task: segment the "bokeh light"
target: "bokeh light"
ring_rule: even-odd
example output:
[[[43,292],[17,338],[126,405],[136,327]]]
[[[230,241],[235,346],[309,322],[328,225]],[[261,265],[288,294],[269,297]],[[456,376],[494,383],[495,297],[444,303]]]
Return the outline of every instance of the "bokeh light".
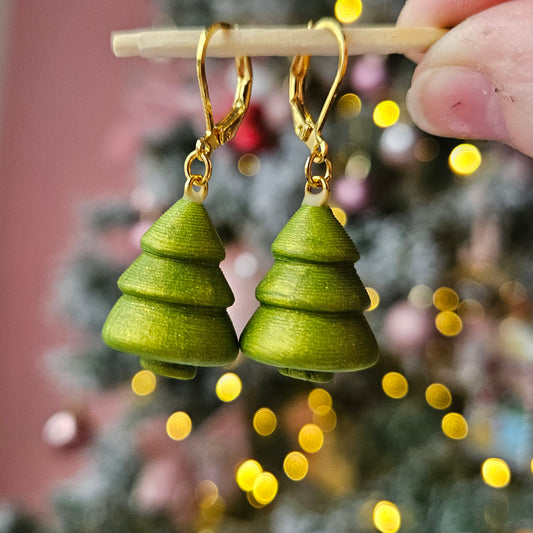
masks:
[[[431,288],[426,285],[420,284],[413,287],[409,292],[408,296],[408,300],[412,305],[421,309],[429,308],[432,304],[433,300],[433,292]]]
[[[259,172],[260,166],[260,161],[258,157],[254,154],[247,153],[241,156],[238,162],[238,169],[240,173],[246,176],[255,176]]]
[[[336,0],[334,11],[336,17],[338,21],[345,24],[349,24],[355,22],[360,16],[362,12],[362,4],[361,0]]]
[[[468,143],[464,143],[455,147],[451,152],[449,156],[449,166],[457,175],[466,176],[473,174],[479,167],[481,165],[482,159],[481,153],[477,147]]]
[[[322,388],[318,387],[312,390],[308,395],[308,405],[311,411],[315,412],[319,408],[323,406],[330,407],[332,406],[332,398],[329,392]]]
[[[446,436],[452,439],[458,440],[462,439],[466,437],[468,433],[468,425],[464,417],[458,413],[453,412],[447,414],[443,417],[441,425],[442,429]]]
[[[367,178],[370,172],[371,168],[371,161],[370,156],[365,152],[361,152],[359,151],[352,154],[347,161],[345,169],[345,173],[349,178],[359,180],[363,180]]]
[[[400,529],[401,523],[401,515],[396,505],[388,501],[380,501],[375,506],[373,510],[373,522],[376,528],[382,533],[395,533]]]
[[[348,93],[341,96],[338,101],[336,106],[337,112],[340,117],[344,119],[350,119],[354,118],[358,116],[361,110],[362,105],[361,100],[356,94],[352,93]]]
[[[229,372],[221,376],[217,382],[216,387],[216,394],[220,400],[226,402],[230,402],[236,399],[240,395],[242,388],[242,384],[241,380],[237,374]]]
[[[188,437],[192,429],[192,422],[190,416],[186,413],[182,411],[178,411],[169,416],[166,423],[166,431],[169,437],[174,440],[179,441],[183,440]]]
[[[347,222],[348,218],[346,213],[342,208],[338,207],[332,207],[331,209],[335,217],[342,226],[345,226]]]
[[[416,159],[422,162],[428,162],[434,160],[438,156],[440,149],[439,143],[436,139],[429,137],[424,137],[417,142],[415,146],[414,152]]]
[[[397,372],[387,372],[382,379],[382,387],[386,395],[394,399],[398,399],[403,398],[407,394],[408,390],[408,383],[405,377],[401,374]]]
[[[135,394],[141,396],[145,396],[151,394],[155,389],[157,384],[157,380],[155,374],[148,370],[141,370],[134,375],[131,381],[131,388]]]
[[[432,407],[436,409],[445,409],[449,407],[452,400],[452,396],[449,390],[445,385],[438,383],[433,383],[427,387],[425,394],[426,402]]]
[[[435,320],[435,324],[438,331],[442,334],[446,336],[456,336],[462,331],[463,327],[462,319],[455,313],[451,311],[442,311],[436,316]]]
[[[337,416],[335,412],[331,407],[323,405],[318,407],[313,413],[313,423],[317,425],[323,432],[329,432],[333,430],[336,426],[337,422]]]
[[[374,288],[370,287],[365,287],[367,293],[370,299],[370,305],[367,311],[372,311],[378,307],[380,302],[380,298],[379,294]]]
[[[446,287],[441,287],[435,291],[433,295],[433,303],[436,308],[440,311],[454,311],[459,304],[460,299],[457,293],[453,289]]]
[[[258,461],[251,459],[249,459],[242,462],[237,469],[236,474],[236,481],[239,487],[242,490],[246,492],[252,491],[256,479],[263,471],[262,467]]]
[[[509,484],[511,477],[511,472],[509,467],[504,460],[497,458],[489,458],[483,462],[481,470],[484,482],[488,485],[495,488],[503,488]]]
[[[300,431],[298,437],[298,441],[300,446],[305,452],[310,453],[316,453],[322,448],[324,440],[324,436],[322,431],[317,425],[312,423],[308,423],[303,426]]]
[[[308,461],[305,455],[298,451],[291,451],[285,458],[283,464],[283,468],[285,473],[289,479],[296,481],[302,480],[307,475],[308,469]]]
[[[276,477],[271,472],[262,472],[256,477],[252,490],[255,500],[261,504],[265,505],[271,502],[276,496],[278,489],[278,482]]]
[[[391,100],[386,100],[377,104],[373,112],[373,121],[378,127],[385,128],[389,127],[393,125],[398,121],[400,114],[400,109],[397,103]]]
[[[200,482],[196,488],[195,495],[200,507],[203,508],[210,507],[215,504],[219,496],[219,491],[217,485],[213,481],[205,480]]]
[[[253,425],[254,429],[259,435],[263,436],[267,436],[271,434],[275,431],[277,424],[277,417],[273,411],[265,407],[264,407],[257,410],[253,418]]]

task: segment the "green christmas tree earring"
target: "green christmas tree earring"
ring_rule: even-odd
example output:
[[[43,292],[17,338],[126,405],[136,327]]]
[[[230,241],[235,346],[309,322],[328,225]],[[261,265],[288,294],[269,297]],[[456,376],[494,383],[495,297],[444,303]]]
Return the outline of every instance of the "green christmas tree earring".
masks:
[[[245,327],[240,339],[241,351],[251,359],[278,367],[281,374],[314,382],[326,382],[331,380],[335,372],[355,371],[372,366],[378,358],[377,342],[363,314],[370,304],[368,295],[354,267],[359,255],[355,245],[327,205],[332,166],[327,150],[328,146],[321,136],[321,129],[346,69],[347,53],[344,34],[339,24],[333,19],[321,19],[313,27],[331,30],[337,38],[340,50],[338,71],[316,125],[304,104],[303,84],[309,63],[309,56],[298,56],[293,61],[290,74],[290,99],[296,135],[309,147],[311,154],[304,165],[307,180],[304,199],[300,208],[289,221],[274,241],[272,247],[275,263],[257,287],[256,296],[261,304]],[[311,168],[313,164],[325,164],[325,176],[313,176]]]
[[[197,50],[197,73],[206,122],[206,132],[186,159],[184,167],[187,180],[183,197],[159,218],[141,238],[142,253],[120,277],[118,284],[123,293],[107,317],[102,333],[104,341],[112,348],[140,356],[142,366],[158,374],[181,379],[194,378],[198,366],[215,366],[228,364],[236,358],[239,349],[237,337],[226,308],[234,303],[234,296],[219,266],[225,255],[223,245],[202,203],[206,196],[212,169],[210,157],[213,151],[233,137],[243,119],[249,103],[252,79],[251,63],[248,57],[236,57],[236,66],[238,81],[232,109],[221,121],[214,123],[205,72],[205,57],[208,43],[215,30],[232,28],[228,23],[215,23],[201,34]],[[204,175],[192,174],[191,166],[196,159],[205,165]]]

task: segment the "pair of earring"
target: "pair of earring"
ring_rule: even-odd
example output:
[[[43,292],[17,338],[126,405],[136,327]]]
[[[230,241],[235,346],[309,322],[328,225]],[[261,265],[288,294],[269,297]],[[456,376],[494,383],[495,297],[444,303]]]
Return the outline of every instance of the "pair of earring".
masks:
[[[123,293],[109,314],[102,333],[105,342],[114,349],[139,355],[142,366],[159,374],[180,379],[194,378],[198,366],[223,366],[232,362],[241,350],[248,358],[277,367],[283,375],[316,382],[329,382],[335,373],[358,370],[372,366],[378,357],[377,343],[363,314],[370,302],[365,289],[354,268],[359,255],[355,245],[327,205],[332,166],[321,131],[346,68],[347,54],[344,34],[338,23],[332,19],[322,19],[313,26],[334,32],[340,48],[338,71],[316,124],[305,106],[303,85],[309,63],[309,55],[294,58],[290,73],[290,99],[296,135],[311,149],[305,166],[306,184],[303,203],[271,245],[275,263],[257,287],[256,296],[260,304],[238,339],[226,309],[234,303],[234,296],[219,266],[225,255],[223,245],[203,205],[212,171],[210,157],[213,151],[235,135],[249,104],[252,79],[251,63],[248,57],[235,58],[238,81],[232,109],[221,121],[214,123],[205,72],[205,57],[208,43],[215,30],[232,28],[228,23],[216,23],[202,33],[197,50],[197,73],[206,122],[206,132],[186,159],[184,167],[187,180],[183,197],[159,218],[141,239],[142,253],[120,277],[118,284]],[[190,167],[198,159],[205,167],[204,174],[193,174]],[[312,175],[313,164],[325,164],[324,176]]]

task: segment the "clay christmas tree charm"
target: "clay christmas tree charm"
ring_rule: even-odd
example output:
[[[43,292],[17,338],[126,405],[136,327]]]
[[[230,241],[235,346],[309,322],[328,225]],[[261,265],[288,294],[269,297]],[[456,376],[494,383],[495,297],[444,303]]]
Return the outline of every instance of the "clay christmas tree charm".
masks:
[[[256,289],[256,296],[260,304],[244,330],[240,340],[242,352],[252,359],[278,367],[282,374],[311,381],[324,382],[331,380],[334,372],[358,371],[373,365],[378,357],[377,342],[362,312],[370,303],[368,295],[354,268],[359,255],[355,245],[327,205],[308,205],[303,204],[273,242],[272,247],[275,263]]]
[[[114,349],[139,355],[143,366],[159,374],[188,380],[196,375],[196,366],[215,366],[229,364],[238,354],[238,341],[226,308],[234,303],[233,294],[219,266],[225,255],[222,243],[202,203],[185,195],[156,221],[141,239],[142,253],[120,277],[118,284],[124,295],[116,302],[105,323],[102,334],[105,342]]]

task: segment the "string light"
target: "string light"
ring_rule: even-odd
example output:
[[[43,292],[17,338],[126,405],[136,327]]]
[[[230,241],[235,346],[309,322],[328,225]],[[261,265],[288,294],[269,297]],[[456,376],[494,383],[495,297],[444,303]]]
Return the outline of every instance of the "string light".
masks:
[[[166,427],[166,431],[169,437],[174,440],[179,441],[183,440],[188,437],[192,429],[192,423],[190,418],[188,414],[182,411],[179,411],[172,414],[167,420]]]
[[[243,175],[248,176],[255,176],[259,172],[260,166],[260,161],[258,157],[254,154],[248,154],[250,153],[242,155],[239,159],[238,164],[238,169]]]
[[[426,402],[432,407],[439,410],[444,409],[450,406],[452,399],[451,394],[449,390],[445,385],[438,383],[433,383],[427,387],[425,394]]]
[[[335,411],[331,407],[323,405],[318,407],[313,413],[313,422],[324,432],[329,432],[333,430],[336,426],[337,421],[337,417]]]
[[[295,451],[288,453],[284,460],[283,467],[285,473],[289,479],[296,481],[300,481],[307,475],[308,469],[308,461],[306,457],[300,451]]]
[[[455,173],[461,176],[467,176],[473,174],[479,167],[481,165],[482,159],[481,153],[477,147],[471,144],[464,143],[455,147],[451,152],[449,156],[449,166]]]
[[[372,311],[378,307],[380,302],[380,298],[379,294],[374,288],[370,287],[365,287],[367,293],[370,299],[370,305],[367,311]]]
[[[156,377],[154,373],[148,370],[141,370],[134,375],[131,381],[131,388],[135,394],[141,396],[145,396],[150,394],[154,391],[156,387],[157,381]]]
[[[463,327],[462,319],[455,313],[451,311],[442,311],[437,315],[435,319],[435,323],[437,330],[441,333],[446,336],[456,336],[462,331]]]
[[[319,451],[323,446],[324,436],[322,431],[316,424],[308,423],[302,427],[299,433],[298,439],[300,447],[307,453],[315,453]]]
[[[339,207],[332,207],[331,209],[335,217],[342,226],[345,226],[347,222],[348,217],[345,211]]]
[[[395,533],[400,529],[401,523],[401,515],[396,505],[388,501],[380,501],[375,506],[373,510],[373,522],[376,528],[382,533]]]
[[[360,16],[362,12],[362,4],[361,0],[337,0],[335,4],[334,12],[336,17],[338,21],[342,23],[349,24],[355,22]]]
[[[459,304],[460,299],[457,293],[453,289],[446,287],[442,287],[437,289],[433,295],[433,303],[436,308],[440,311],[454,311]]]
[[[402,374],[395,372],[389,372],[382,378],[382,387],[386,395],[394,399],[398,399],[403,398],[407,394],[408,390],[408,382]]]
[[[447,414],[443,417],[441,425],[442,429],[446,436],[452,439],[457,440],[463,439],[467,436],[468,432],[468,425],[466,421],[463,416],[458,413],[453,412]]]
[[[274,500],[278,490],[278,482],[275,476],[269,472],[261,472],[255,480],[252,491],[255,500],[261,504],[265,505]]]
[[[354,118],[358,116],[361,110],[362,105],[361,100],[356,94],[352,93],[347,93],[340,97],[337,103],[337,112],[340,117],[344,119],[350,119]]]
[[[242,384],[241,380],[237,374],[229,372],[221,376],[217,382],[216,387],[216,394],[220,400],[226,402],[230,402],[236,399],[240,395],[242,388]]]
[[[242,462],[237,469],[236,474],[236,481],[240,489],[246,492],[252,491],[255,481],[259,475],[263,472],[263,468],[258,461],[251,459]]]
[[[386,100],[377,104],[373,112],[373,121],[378,127],[385,128],[389,127],[395,124],[398,120],[400,115],[400,111],[399,107],[397,103],[391,100]]]
[[[508,465],[504,460],[497,458],[490,458],[485,460],[481,469],[483,480],[488,485],[495,488],[503,488],[509,484],[511,477],[511,472]]]
[[[263,436],[267,436],[273,433],[276,428],[277,424],[277,420],[276,416],[273,411],[267,408],[263,407],[256,411],[253,418],[253,425],[254,429],[259,435]]]
[[[315,412],[319,408],[323,406],[330,407],[332,406],[332,398],[328,391],[322,388],[317,387],[310,392],[308,396],[308,405],[311,411]]]

